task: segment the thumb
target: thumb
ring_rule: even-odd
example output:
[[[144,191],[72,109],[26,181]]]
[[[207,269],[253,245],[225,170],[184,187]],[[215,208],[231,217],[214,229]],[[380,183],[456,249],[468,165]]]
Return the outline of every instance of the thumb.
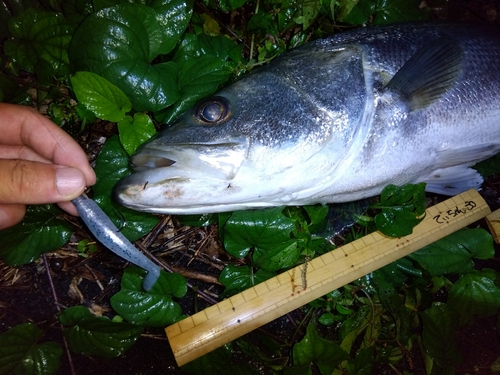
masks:
[[[36,204],[55,203],[67,201],[75,198],[83,192],[85,188],[85,178],[82,172],[78,169],[64,166],[25,160],[5,160],[0,160],[0,204]]]

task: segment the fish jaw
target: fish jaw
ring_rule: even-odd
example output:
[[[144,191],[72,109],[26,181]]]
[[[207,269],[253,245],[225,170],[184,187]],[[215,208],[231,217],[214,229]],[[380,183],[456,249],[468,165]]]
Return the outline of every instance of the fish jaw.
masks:
[[[191,205],[195,202],[202,202],[213,203],[210,199],[210,192],[219,192],[227,187],[236,176],[246,158],[250,144],[247,139],[243,137],[236,139],[228,139],[215,143],[177,144],[164,145],[164,141],[159,142],[153,141],[142,147],[131,159],[131,164],[135,172],[119,181],[113,192],[114,198],[118,203],[133,209],[152,212],[162,212],[173,207]],[[186,186],[189,186],[189,197],[186,196]],[[184,207],[181,211],[187,213]]]

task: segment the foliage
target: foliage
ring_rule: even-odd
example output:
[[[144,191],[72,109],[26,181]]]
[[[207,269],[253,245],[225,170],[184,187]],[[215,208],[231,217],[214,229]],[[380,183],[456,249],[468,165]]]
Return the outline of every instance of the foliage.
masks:
[[[162,271],[158,280],[150,291],[146,292],[142,289],[142,277],[145,271],[136,267],[128,267],[125,271],[121,281],[121,290],[112,297],[110,302],[114,310],[130,323],[141,326],[150,327],[165,327],[180,319],[181,309],[177,303],[173,301],[172,297],[180,298],[184,296],[187,290],[186,280],[180,274],[168,274]]]
[[[59,368],[59,359],[63,352],[59,344],[52,342],[38,343],[44,333],[32,323],[25,323],[19,325],[0,335],[0,374],[8,375],[42,374],[47,375],[56,374]]]
[[[258,0],[203,0],[195,13],[191,0],[78,0],[59,2],[40,0],[16,0],[0,6],[0,41],[3,45],[0,76],[0,100],[8,102],[47,104],[53,120],[69,131],[80,130],[97,119],[117,123],[118,136],[110,137],[96,160],[95,169],[99,181],[93,188],[93,197],[129,239],[138,240],[158,223],[157,217],[121,208],[110,199],[114,184],[129,173],[128,156],[156,132],[154,122],[169,123],[199,100],[241,74],[268,62],[289,48],[326,35],[338,27],[425,19],[430,12],[417,0]],[[500,294],[497,271],[480,267],[479,262],[494,256],[490,234],[480,229],[463,230],[304,306],[305,315],[292,339],[281,346],[266,337],[264,350],[243,339],[224,346],[183,367],[189,373],[254,374],[258,371],[242,363],[229,366],[236,343],[245,353],[277,374],[370,374],[375,364],[393,364],[409,359],[408,354],[421,342],[429,373],[450,372],[460,360],[455,335],[457,329],[475,318],[494,315],[499,309]],[[323,235],[329,218],[327,206],[305,206],[180,218],[190,225],[219,225],[220,237],[230,255],[240,258],[239,265],[227,265],[218,277],[225,290],[221,297],[232,295],[333,248]],[[111,298],[111,305],[121,316],[112,320],[95,316],[82,306],[65,309],[60,317],[71,351],[93,356],[117,357],[127,350],[146,327],[161,327],[183,318],[176,299],[185,295],[188,286],[180,275],[162,273],[159,282],[147,294],[141,288],[142,271],[133,267],[125,269],[120,291]],[[30,207],[23,223],[1,232],[0,256],[9,266],[31,262],[45,252],[57,249],[69,240],[72,228],[55,206]],[[420,221],[425,209],[424,184],[387,188],[367,215],[359,216],[359,226],[351,230],[346,239],[357,238],[376,228],[389,236],[405,236]],[[0,373],[56,374],[62,349],[52,342],[38,343],[43,333],[32,324],[22,324],[0,335]],[[246,24],[223,23],[234,9],[248,17]],[[491,174],[498,162],[476,167],[485,174]],[[87,242],[81,240],[77,251],[86,256]],[[438,293],[448,296],[432,303]]]
[[[82,353],[86,355],[108,358],[114,358],[124,353],[137,339],[142,332],[142,328],[128,323],[114,322],[105,317],[97,317],[91,314],[89,310],[82,306],[76,306],[65,309],[59,318],[63,325],[68,326],[63,332],[66,339],[71,350],[76,353]]]

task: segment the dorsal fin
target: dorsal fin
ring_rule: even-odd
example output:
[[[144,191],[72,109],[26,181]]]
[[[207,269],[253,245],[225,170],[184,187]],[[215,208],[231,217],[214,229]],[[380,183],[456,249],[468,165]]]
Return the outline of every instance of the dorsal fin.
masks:
[[[387,85],[385,89],[399,92],[409,104],[411,110],[427,107],[435,101],[455,83],[461,71],[463,56],[463,52],[460,45],[456,40],[446,37],[443,37],[431,42],[416,52],[403,66],[394,76]]]

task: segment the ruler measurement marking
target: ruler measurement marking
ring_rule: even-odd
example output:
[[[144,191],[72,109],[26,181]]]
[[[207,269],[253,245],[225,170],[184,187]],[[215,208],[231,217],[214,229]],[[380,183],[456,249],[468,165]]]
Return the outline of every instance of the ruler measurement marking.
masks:
[[[231,297],[207,309],[171,326],[165,329],[179,366],[212,350],[329,292],[412,252],[448,234],[485,216],[489,208],[476,191],[470,191],[427,209],[427,216],[414,230],[414,234],[406,237],[394,239],[385,237],[379,233],[373,233],[309,261],[306,275],[308,288],[302,289],[301,273],[303,265],[298,266],[241,293]],[[474,203],[467,205],[467,201]]]

